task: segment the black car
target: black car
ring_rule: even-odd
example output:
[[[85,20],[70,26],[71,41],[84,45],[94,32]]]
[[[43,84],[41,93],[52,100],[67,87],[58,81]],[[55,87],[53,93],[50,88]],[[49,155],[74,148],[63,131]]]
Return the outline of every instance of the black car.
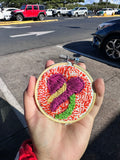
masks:
[[[93,35],[93,46],[96,46],[101,49],[102,53],[103,53],[108,57],[112,59],[117,60],[119,59],[120,61],[120,17],[119,19],[115,19],[115,20],[108,21],[99,25],[97,29],[96,33],[91,34]]]
[[[119,11],[115,12],[115,14],[120,15],[120,10],[117,10]]]

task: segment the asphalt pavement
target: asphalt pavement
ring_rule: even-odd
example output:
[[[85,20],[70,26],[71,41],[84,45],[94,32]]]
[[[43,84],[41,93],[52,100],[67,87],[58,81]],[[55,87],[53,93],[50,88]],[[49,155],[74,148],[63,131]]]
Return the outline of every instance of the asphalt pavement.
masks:
[[[59,57],[60,54],[63,54],[72,56],[74,53],[67,50],[63,48],[66,44],[54,46],[48,47],[37,49],[32,49],[27,51],[15,53],[16,54],[11,54],[4,56],[0,56],[0,129],[1,127],[0,136],[0,160],[13,160],[21,143],[26,139],[29,138],[29,134],[27,130],[27,126],[25,122],[23,112],[24,114],[23,107],[23,93],[27,86],[29,78],[32,75],[38,77],[45,67],[45,64],[48,59],[53,59],[56,63],[63,61]],[[120,158],[120,113],[120,97],[119,99],[120,91],[120,69],[87,57],[81,56],[81,60],[84,61],[87,67],[87,70],[93,78],[94,80],[100,77],[104,78],[106,89],[104,100],[101,108],[99,113],[96,117],[92,132],[89,145],[82,159],[83,160],[119,160]]]

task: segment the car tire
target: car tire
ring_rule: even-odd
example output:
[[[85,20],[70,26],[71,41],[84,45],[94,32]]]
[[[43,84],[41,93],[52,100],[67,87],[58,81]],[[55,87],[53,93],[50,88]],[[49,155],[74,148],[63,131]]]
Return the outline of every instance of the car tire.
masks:
[[[57,14],[57,17],[60,17],[61,15],[59,11]]]
[[[114,35],[112,36],[111,36],[105,40],[101,48],[102,48],[102,50],[108,58],[112,59],[113,60],[118,60],[119,59],[120,61],[120,35]]]
[[[19,21],[23,21],[24,18],[23,17],[21,14],[17,14],[16,16],[16,20]]]
[[[75,17],[78,17],[78,13],[75,13]]]
[[[87,15],[86,11],[84,14],[85,18]]]
[[[39,14],[38,20],[39,19],[41,21],[45,19],[45,15],[43,14]]]

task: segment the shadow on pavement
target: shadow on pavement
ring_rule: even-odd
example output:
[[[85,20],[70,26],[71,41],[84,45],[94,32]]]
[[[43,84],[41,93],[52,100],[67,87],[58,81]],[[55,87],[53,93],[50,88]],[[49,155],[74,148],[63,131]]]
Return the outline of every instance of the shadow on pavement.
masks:
[[[73,55],[79,57],[81,55],[95,60],[106,64],[114,67],[120,68],[120,61],[114,61],[110,59],[108,59],[101,53],[100,52],[100,51],[92,46],[92,42],[90,41],[78,41],[80,42],[75,42],[64,45],[63,48],[68,50],[76,54]]]
[[[14,160],[15,157],[17,152],[18,151],[21,144],[24,140],[29,138],[28,131],[27,133],[27,128],[24,128],[23,126],[16,115],[13,110],[13,107],[4,100],[5,99],[0,98],[0,160]],[[20,111],[18,114],[22,115],[21,114]]]
[[[98,135],[88,147],[82,159],[80,160],[120,160],[120,114],[109,124],[110,125]]]

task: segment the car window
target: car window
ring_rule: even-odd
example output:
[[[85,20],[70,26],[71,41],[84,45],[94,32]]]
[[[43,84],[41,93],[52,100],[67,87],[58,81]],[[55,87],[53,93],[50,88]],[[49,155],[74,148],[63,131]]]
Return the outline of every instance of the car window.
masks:
[[[32,6],[27,6],[27,10],[32,10]]]
[[[19,9],[24,10],[26,7],[26,5],[24,5]]]
[[[39,6],[39,10],[44,10],[44,6]]]
[[[38,6],[34,6],[34,10],[38,10]]]
[[[78,9],[78,7],[73,8],[75,9],[71,9],[74,11]]]
[[[8,11],[12,11],[16,9],[7,9],[9,10],[5,10]]]
[[[81,8],[78,10],[85,10],[87,8]]]
[[[103,9],[101,10],[106,11],[108,9]]]

